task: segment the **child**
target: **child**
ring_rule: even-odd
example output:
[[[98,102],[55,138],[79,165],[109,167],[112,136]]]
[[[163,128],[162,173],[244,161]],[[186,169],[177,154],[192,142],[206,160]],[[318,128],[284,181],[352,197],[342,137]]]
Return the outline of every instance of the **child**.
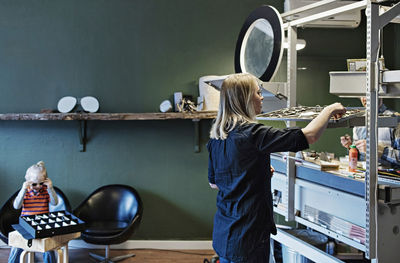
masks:
[[[303,129],[296,128],[278,129],[258,124],[255,119],[256,115],[261,113],[263,98],[260,88],[255,77],[249,74],[234,74],[225,79],[222,85],[218,115],[211,128],[210,139],[207,145],[209,153],[209,163],[208,178],[211,187],[219,190],[217,197],[217,211],[214,219],[213,246],[219,257],[221,263],[269,263],[270,234],[276,234],[276,229],[273,219],[273,210],[271,192],[271,180],[270,153],[282,151],[297,151],[305,149],[312,143],[318,140],[324,130],[331,116],[339,117],[347,111],[341,104],[337,103],[328,106],[311,122]]]
[[[43,161],[41,161],[34,165],[33,165],[26,170],[25,181],[22,186],[22,187],[14,201],[13,205],[16,210],[22,208],[21,216],[40,214],[49,212],[49,202],[53,205],[57,205],[58,201],[57,195],[53,187],[52,182],[47,176],[47,172]],[[12,248],[9,256],[8,263],[17,263],[23,250],[19,248]],[[56,262],[55,256],[53,252],[45,252],[43,258],[45,263],[51,263]]]

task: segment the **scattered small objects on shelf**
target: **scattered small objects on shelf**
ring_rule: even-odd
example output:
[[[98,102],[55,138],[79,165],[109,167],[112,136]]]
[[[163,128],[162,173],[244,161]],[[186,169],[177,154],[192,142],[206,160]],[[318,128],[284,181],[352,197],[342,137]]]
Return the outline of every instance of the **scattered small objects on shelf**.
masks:
[[[308,106],[300,106],[282,109],[259,115],[261,117],[269,118],[274,119],[294,119],[311,120],[318,116],[318,115],[324,108],[324,106],[317,105],[312,107]],[[355,108],[353,109],[347,109],[347,112],[343,115],[341,119],[353,117],[363,115],[365,111],[364,109]]]
[[[181,112],[190,112],[192,113],[197,111],[197,106],[190,100],[185,98],[181,98],[183,99],[177,104],[178,111]]]

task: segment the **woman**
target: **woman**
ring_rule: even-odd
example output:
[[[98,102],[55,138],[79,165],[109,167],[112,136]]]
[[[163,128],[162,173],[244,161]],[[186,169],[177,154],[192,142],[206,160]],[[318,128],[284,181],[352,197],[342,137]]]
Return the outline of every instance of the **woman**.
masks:
[[[261,113],[263,98],[256,78],[249,74],[243,74],[230,75],[222,84],[219,109],[217,117],[211,128],[210,139],[207,145],[209,153],[209,168],[208,177],[211,188],[219,189],[217,197],[217,211],[214,219],[213,240],[213,246],[220,258],[221,263],[232,262],[236,263],[269,262],[269,244],[270,234],[276,234],[276,229],[273,219],[273,213],[271,191],[271,180],[270,153],[284,151],[297,151],[305,149],[319,138],[326,127],[330,117],[339,118],[346,110],[339,102],[328,106],[305,128],[277,129],[259,124],[255,120],[255,116]]]

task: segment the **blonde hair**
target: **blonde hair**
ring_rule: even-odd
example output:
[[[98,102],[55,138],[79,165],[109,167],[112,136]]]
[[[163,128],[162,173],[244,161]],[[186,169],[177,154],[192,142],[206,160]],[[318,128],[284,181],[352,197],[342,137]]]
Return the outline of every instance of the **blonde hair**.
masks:
[[[27,169],[25,177],[26,180],[30,180],[32,178],[36,178],[40,176],[43,176],[45,180],[47,177],[47,171],[46,169],[43,161],[39,161],[38,163],[31,166]]]
[[[252,100],[254,95],[258,89],[257,79],[253,75],[245,73],[240,73],[231,75],[224,80],[220,94],[220,102],[217,116],[211,128],[210,135],[210,139],[219,139],[223,140],[227,138],[229,132],[233,130],[238,125],[242,125],[246,123],[256,123],[255,118],[256,114]]]

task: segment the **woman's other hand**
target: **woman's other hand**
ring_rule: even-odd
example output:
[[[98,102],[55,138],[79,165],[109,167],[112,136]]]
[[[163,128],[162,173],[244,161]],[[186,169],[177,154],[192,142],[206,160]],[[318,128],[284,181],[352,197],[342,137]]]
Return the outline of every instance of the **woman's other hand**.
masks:
[[[215,184],[209,183],[209,184],[212,189],[216,189],[219,190],[218,186]]]

